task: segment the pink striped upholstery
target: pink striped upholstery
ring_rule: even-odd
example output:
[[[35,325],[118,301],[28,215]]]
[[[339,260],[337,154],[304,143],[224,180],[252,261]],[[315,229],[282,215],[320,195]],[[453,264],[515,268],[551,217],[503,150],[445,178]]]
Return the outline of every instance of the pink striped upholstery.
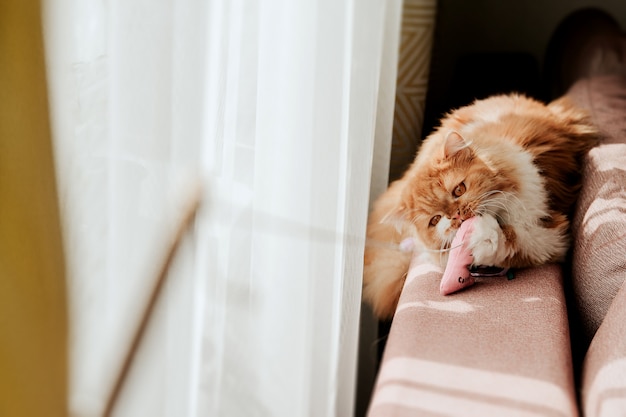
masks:
[[[574,242],[573,273],[574,301],[580,312],[584,341],[588,345],[605,316],[615,296],[626,279],[626,77],[612,76],[601,76],[579,81],[569,90],[569,95],[580,106],[588,109],[596,125],[600,128],[603,135],[602,143],[590,152],[585,165],[582,188],[572,226]]]
[[[584,415],[588,417],[603,417],[622,416],[626,415],[626,287],[622,286],[610,308],[603,322],[595,336],[586,356],[583,368],[582,397]]]
[[[368,415],[372,417],[449,415],[468,416],[544,415],[553,416],[572,416],[577,414],[573,383],[567,316],[560,268],[554,265],[517,272],[516,278],[510,281],[503,277],[480,279],[473,287],[449,296],[439,295],[440,268],[414,259],[393,322]]]
[[[600,76],[581,80],[572,87],[569,94],[582,106],[589,110],[594,121],[600,128],[603,134],[602,143],[590,152],[585,168],[583,186],[573,223],[574,241],[573,276],[574,300],[579,312],[585,345],[592,341],[582,366],[583,376],[581,390],[584,415],[588,417],[626,416],[626,289],[624,285],[626,278],[626,76]],[[626,64],[626,38],[622,38],[624,53],[621,58]]]

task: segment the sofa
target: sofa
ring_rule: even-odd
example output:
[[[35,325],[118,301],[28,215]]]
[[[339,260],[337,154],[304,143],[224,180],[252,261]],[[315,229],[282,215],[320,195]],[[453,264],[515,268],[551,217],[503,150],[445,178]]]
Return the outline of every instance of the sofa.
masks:
[[[516,270],[513,277],[480,278],[472,287],[446,297],[438,292],[443,269],[414,254],[389,332],[368,411],[369,417],[416,416],[626,416],[626,213],[626,38],[613,22],[599,20],[571,20],[559,27],[548,50],[551,54],[549,73],[555,83],[555,94],[566,94],[589,113],[602,135],[601,143],[589,152],[583,167],[583,185],[571,220],[572,248],[568,262]]]

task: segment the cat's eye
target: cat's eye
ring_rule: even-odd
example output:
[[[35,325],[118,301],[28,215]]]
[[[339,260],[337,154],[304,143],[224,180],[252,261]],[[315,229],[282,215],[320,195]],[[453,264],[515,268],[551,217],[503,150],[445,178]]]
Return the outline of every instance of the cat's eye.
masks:
[[[429,224],[430,227],[433,227],[437,225],[441,218],[441,215],[436,215],[432,217]]]
[[[466,190],[466,185],[463,183],[465,182],[462,182],[456,186],[452,193],[454,197],[458,198],[464,194]]]

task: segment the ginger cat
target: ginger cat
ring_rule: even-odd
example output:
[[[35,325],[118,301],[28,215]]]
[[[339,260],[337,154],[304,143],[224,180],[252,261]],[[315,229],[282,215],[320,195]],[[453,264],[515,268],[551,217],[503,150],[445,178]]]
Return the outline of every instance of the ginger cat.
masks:
[[[512,94],[490,97],[454,111],[446,116],[437,130],[424,140],[416,158],[402,178],[392,183],[376,202],[369,218],[364,261],[363,296],[380,319],[388,319],[393,316],[405,279],[412,254],[399,249],[399,244],[407,237],[413,237],[423,252],[431,254],[433,260],[445,266],[446,252],[461,222],[469,217],[478,216],[470,243],[475,265],[506,267],[526,267],[562,261],[569,247],[568,218],[579,191],[582,158],[597,142],[598,133],[585,112],[576,108],[564,97],[547,105],[521,95]]]

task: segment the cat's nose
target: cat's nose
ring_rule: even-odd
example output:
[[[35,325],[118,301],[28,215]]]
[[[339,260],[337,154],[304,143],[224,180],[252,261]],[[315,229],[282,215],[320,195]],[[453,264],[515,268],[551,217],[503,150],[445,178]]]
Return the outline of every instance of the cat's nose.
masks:
[[[463,208],[463,212],[461,212],[461,209],[457,209],[455,213],[452,215],[451,220],[457,220],[460,222],[462,222],[468,219],[471,215],[468,209]]]
[[[459,210],[457,210],[451,217],[451,225],[456,229],[458,229],[463,221],[464,220],[461,215]]]

